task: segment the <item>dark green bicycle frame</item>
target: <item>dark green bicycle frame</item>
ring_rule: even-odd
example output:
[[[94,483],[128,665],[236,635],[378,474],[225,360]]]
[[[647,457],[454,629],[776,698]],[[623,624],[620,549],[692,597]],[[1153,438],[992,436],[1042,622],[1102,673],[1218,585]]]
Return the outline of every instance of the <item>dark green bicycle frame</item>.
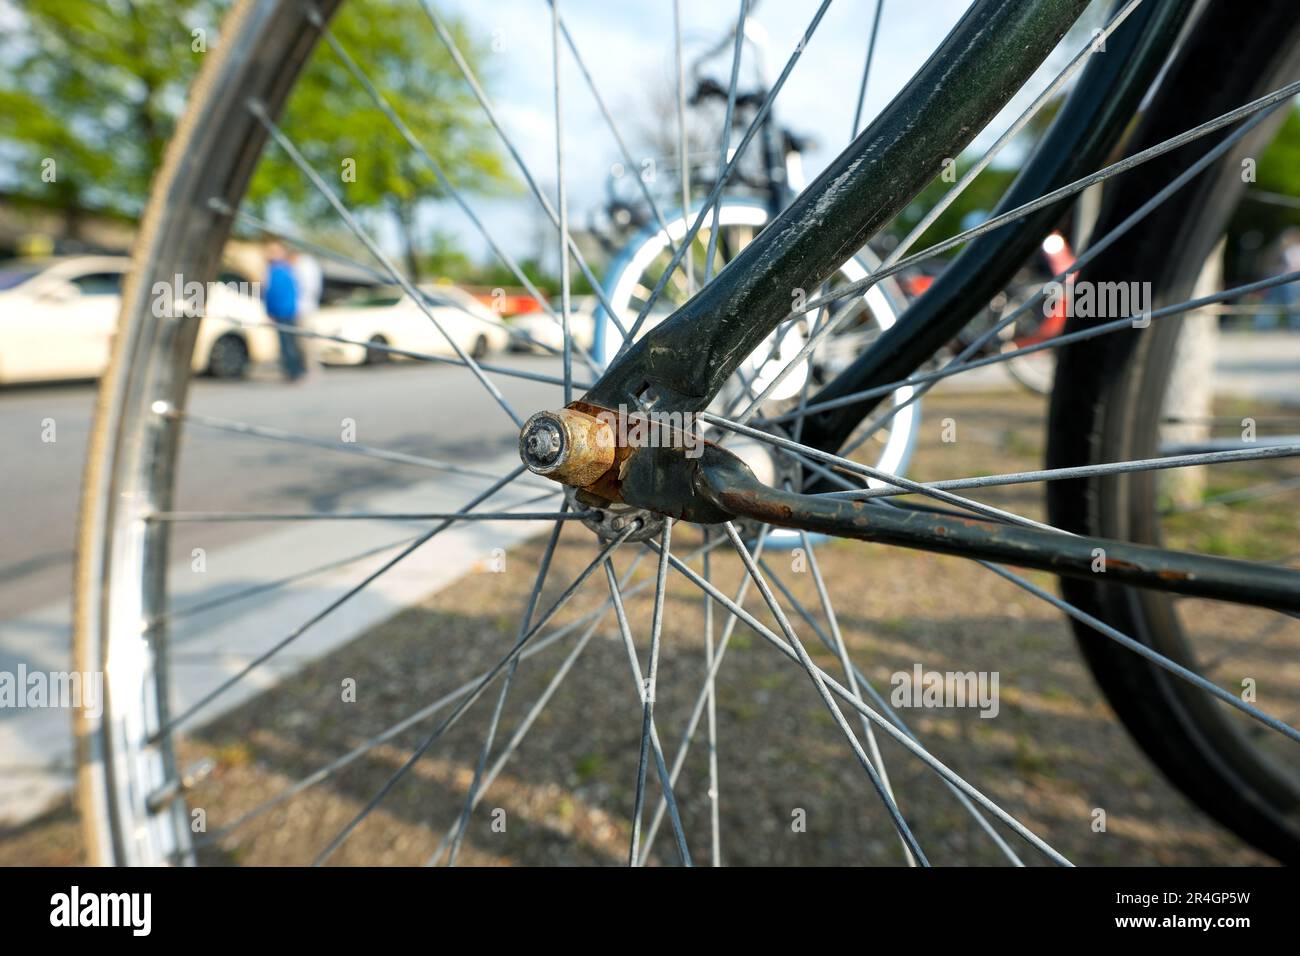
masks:
[[[978,0],[899,95],[809,187],[711,282],[667,320],[650,330],[616,359],[582,400],[589,405],[659,412],[703,412],[737,368],[791,312],[799,297],[809,297],[951,162],[1022,87],[1081,14],[1089,0]],[[739,495],[740,476],[709,454],[690,476],[667,474],[679,465],[660,453],[633,464],[627,502],[683,517],[693,512],[684,499],[694,496],[697,515],[721,503],[732,514],[849,537],[866,537],[863,520],[869,518],[896,544],[977,557],[997,557],[1071,576],[1089,576],[1091,547],[1124,548],[1127,565],[1107,577],[1120,583],[1300,610],[1300,591],[1291,575],[1265,582],[1255,565],[1075,536],[1067,549],[1058,533],[972,520],[958,521],[927,515],[901,522],[887,505],[842,502],[831,509],[823,499],[782,493],[780,502],[750,485]],[[1195,0],[1146,0],[1109,39],[1107,53],[1093,57],[1049,132],[997,210],[1011,209],[1097,169],[1118,143],[1171,51]],[[856,361],[818,393],[813,403],[876,388],[910,375],[963,327],[978,308],[1005,284],[1061,216],[1065,200],[973,240],[933,287]],[[809,415],[800,439],[814,448],[834,453],[879,400],[875,398]]]
[[[643,407],[647,384],[654,387],[656,410],[703,411],[743,360],[774,330],[804,292],[809,298],[849,258],[890,221],[966,147],[1032,75],[1084,9],[1090,0],[978,0],[899,95],[810,186],[709,284],[667,320],[644,335],[607,369],[585,400],[606,407]]]

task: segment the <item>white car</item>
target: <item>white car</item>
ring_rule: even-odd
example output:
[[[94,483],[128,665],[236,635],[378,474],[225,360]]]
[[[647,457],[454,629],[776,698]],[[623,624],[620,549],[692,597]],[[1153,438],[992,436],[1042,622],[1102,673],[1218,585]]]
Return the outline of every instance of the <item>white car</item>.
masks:
[[[321,340],[317,349],[320,361],[333,365],[375,364],[404,357],[390,350],[455,357],[455,350],[421,308],[397,287],[378,287],[357,294],[338,304],[323,308],[312,319],[312,328],[321,334],[351,341]],[[438,323],[466,353],[477,359],[505,348],[508,337],[499,317],[463,290],[448,285],[422,285],[418,289]]]
[[[563,348],[563,329],[555,319],[542,310],[511,317],[510,324],[529,338],[515,337],[511,339],[511,350],[516,351],[545,352],[547,347],[559,351]],[[599,300],[593,295],[571,296],[570,303],[569,325],[575,344],[588,351],[592,349]],[[557,296],[551,300],[550,304],[557,317],[560,313],[561,301]]]
[[[131,261],[126,257],[85,255],[45,259],[18,259],[0,263],[0,383],[97,378],[108,364],[121,303],[122,281]],[[187,297],[201,305],[201,320],[193,357],[193,369],[225,378],[243,377],[252,363],[276,360],[279,345],[274,330],[267,326],[262,303],[249,291],[257,288],[229,272],[218,283],[155,294],[156,307],[180,313]],[[246,283],[237,290],[233,283]]]

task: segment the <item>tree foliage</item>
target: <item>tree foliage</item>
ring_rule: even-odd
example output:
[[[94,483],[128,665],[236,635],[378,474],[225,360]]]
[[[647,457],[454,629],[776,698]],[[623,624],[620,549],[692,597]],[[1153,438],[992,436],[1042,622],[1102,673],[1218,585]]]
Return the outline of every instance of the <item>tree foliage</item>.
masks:
[[[202,58],[216,52],[222,40],[217,28],[229,0],[13,0],[17,27],[0,39],[0,153],[13,173],[7,185],[18,196],[67,212],[70,224],[86,209],[138,215]],[[345,4],[330,29],[458,188],[474,191],[501,189],[509,183],[490,128],[463,78],[415,0],[371,0]],[[280,124],[301,152],[352,209],[389,218],[402,239],[409,264],[418,262],[420,203],[443,194],[437,180],[325,43],[320,44],[290,97]],[[259,212],[271,209],[308,233],[335,218],[326,201],[277,146],[267,145],[247,199]],[[491,57],[460,21],[451,20],[452,35],[481,80],[491,80]],[[54,181],[42,179],[42,162],[55,160]],[[345,161],[355,174],[345,177]]]
[[[1247,184],[1243,202],[1237,207],[1229,227],[1229,239],[1226,250],[1226,269],[1229,280],[1237,284],[1280,271],[1281,263],[1277,261],[1277,239],[1288,228],[1300,226],[1300,107],[1292,107],[1268,148],[1248,168],[1243,166],[1243,176],[1255,175],[1255,182]]]
[[[138,212],[171,133],[180,104],[204,54],[193,51],[196,29],[211,31],[222,5],[211,0],[16,0],[17,27],[0,37],[0,146],[13,174],[10,185],[15,193],[69,213],[69,220],[90,207],[129,214]],[[42,163],[54,160],[54,181],[42,177]]]
[[[463,77],[417,4],[408,0],[372,0],[344,5],[331,27],[340,43],[457,189],[478,192],[500,190],[509,183],[494,134]],[[423,158],[407,143],[327,44],[320,43],[281,117],[281,127],[310,164],[319,171],[351,209],[377,210],[389,214],[401,237],[409,270],[419,272],[420,250],[431,245],[418,239],[420,202],[443,196],[443,189]],[[248,196],[256,206],[288,205],[297,219],[319,224],[336,218],[328,203],[277,146],[265,151]],[[458,46],[482,81],[490,80],[491,56],[460,22],[449,25]]]

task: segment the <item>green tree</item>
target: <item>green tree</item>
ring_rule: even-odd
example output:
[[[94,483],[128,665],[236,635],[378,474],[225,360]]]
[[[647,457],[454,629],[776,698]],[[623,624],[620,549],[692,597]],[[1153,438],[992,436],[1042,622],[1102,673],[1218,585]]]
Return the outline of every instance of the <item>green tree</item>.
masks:
[[[75,236],[79,216],[91,210],[138,215],[202,58],[220,47],[218,26],[230,0],[12,0],[18,27],[0,38],[0,153],[12,175],[6,185],[17,197],[65,211],[69,235]],[[370,0],[345,4],[330,28],[458,188],[473,191],[504,189],[509,182],[490,129],[470,90],[415,0]],[[443,194],[435,178],[324,42],[320,44],[290,97],[281,124],[288,136],[352,209],[393,223],[413,275],[421,262],[421,204]],[[328,204],[273,142],[264,153],[247,198],[255,209],[295,222],[301,231],[319,233],[339,224]],[[462,22],[449,22],[459,47],[483,81],[491,81],[491,57]],[[54,160],[54,178],[41,177],[47,158]]]
[[[991,165],[979,175],[924,233],[911,250],[915,252],[946,239],[962,231],[963,220],[972,213],[979,213],[981,219],[987,217],[996,206],[1014,179],[1016,171]],[[974,163],[974,159],[963,156],[956,161],[950,181],[938,177],[923,189],[913,201],[901,212],[889,229],[899,240],[911,231],[924,217],[953,187]],[[956,255],[954,251],[945,254],[949,257]]]
[[[1226,279],[1231,284],[1243,283],[1279,271],[1281,264],[1275,261],[1277,239],[1285,229],[1300,226],[1300,108],[1292,107],[1271,142],[1261,155],[1250,158],[1251,166],[1242,168],[1242,176],[1255,176],[1255,182],[1248,182],[1242,201],[1235,211],[1228,228],[1229,239],[1226,249]]]
[[[422,157],[410,147],[326,43],[318,47],[288,104],[280,125],[302,154],[338,192],[351,210],[370,210],[390,218],[399,237],[408,275],[418,276],[427,253],[447,256],[447,244],[434,228],[420,241],[420,208],[426,200],[440,198],[444,191]],[[345,4],[331,27],[335,36],[458,189],[474,192],[498,191],[510,184],[490,126],[459,71],[418,6],[408,0],[375,0],[362,4]],[[266,150],[249,193],[250,202],[270,209],[285,202],[295,217],[317,225],[336,219],[327,202],[277,146]],[[491,56],[460,22],[449,24],[457,44],[481,80],[490,80]]]
[[[434,229],[430,234],[420,264],[422,273],[431,276],[450,279],[454,281],[467,281],[474,273],[476,269],[470,258],[461,247],[454,234],[442,229]]]
[[[17,0],[12,9],[18,27],[0,37],[0,148],[13,175],[8,185],[18,196],[64,211],[69,234],[75,237],[80,216],[90,209],[137,214],[172,130],[178,108],[204,54],[194,48],[208,44],[222,4],[209,0]]]

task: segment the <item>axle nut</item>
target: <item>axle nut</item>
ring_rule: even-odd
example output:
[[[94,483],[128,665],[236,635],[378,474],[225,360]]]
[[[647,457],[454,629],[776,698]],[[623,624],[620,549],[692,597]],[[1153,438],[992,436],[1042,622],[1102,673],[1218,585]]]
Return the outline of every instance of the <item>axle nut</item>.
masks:
[[[607,421],[567,407],[556,411],[545,411],[534,414],[525,424],[520,434],[519,450],[521,459],[531,471],[570,486],[584,487],[594,482],[613,466],[616,452],[614,431]]]

